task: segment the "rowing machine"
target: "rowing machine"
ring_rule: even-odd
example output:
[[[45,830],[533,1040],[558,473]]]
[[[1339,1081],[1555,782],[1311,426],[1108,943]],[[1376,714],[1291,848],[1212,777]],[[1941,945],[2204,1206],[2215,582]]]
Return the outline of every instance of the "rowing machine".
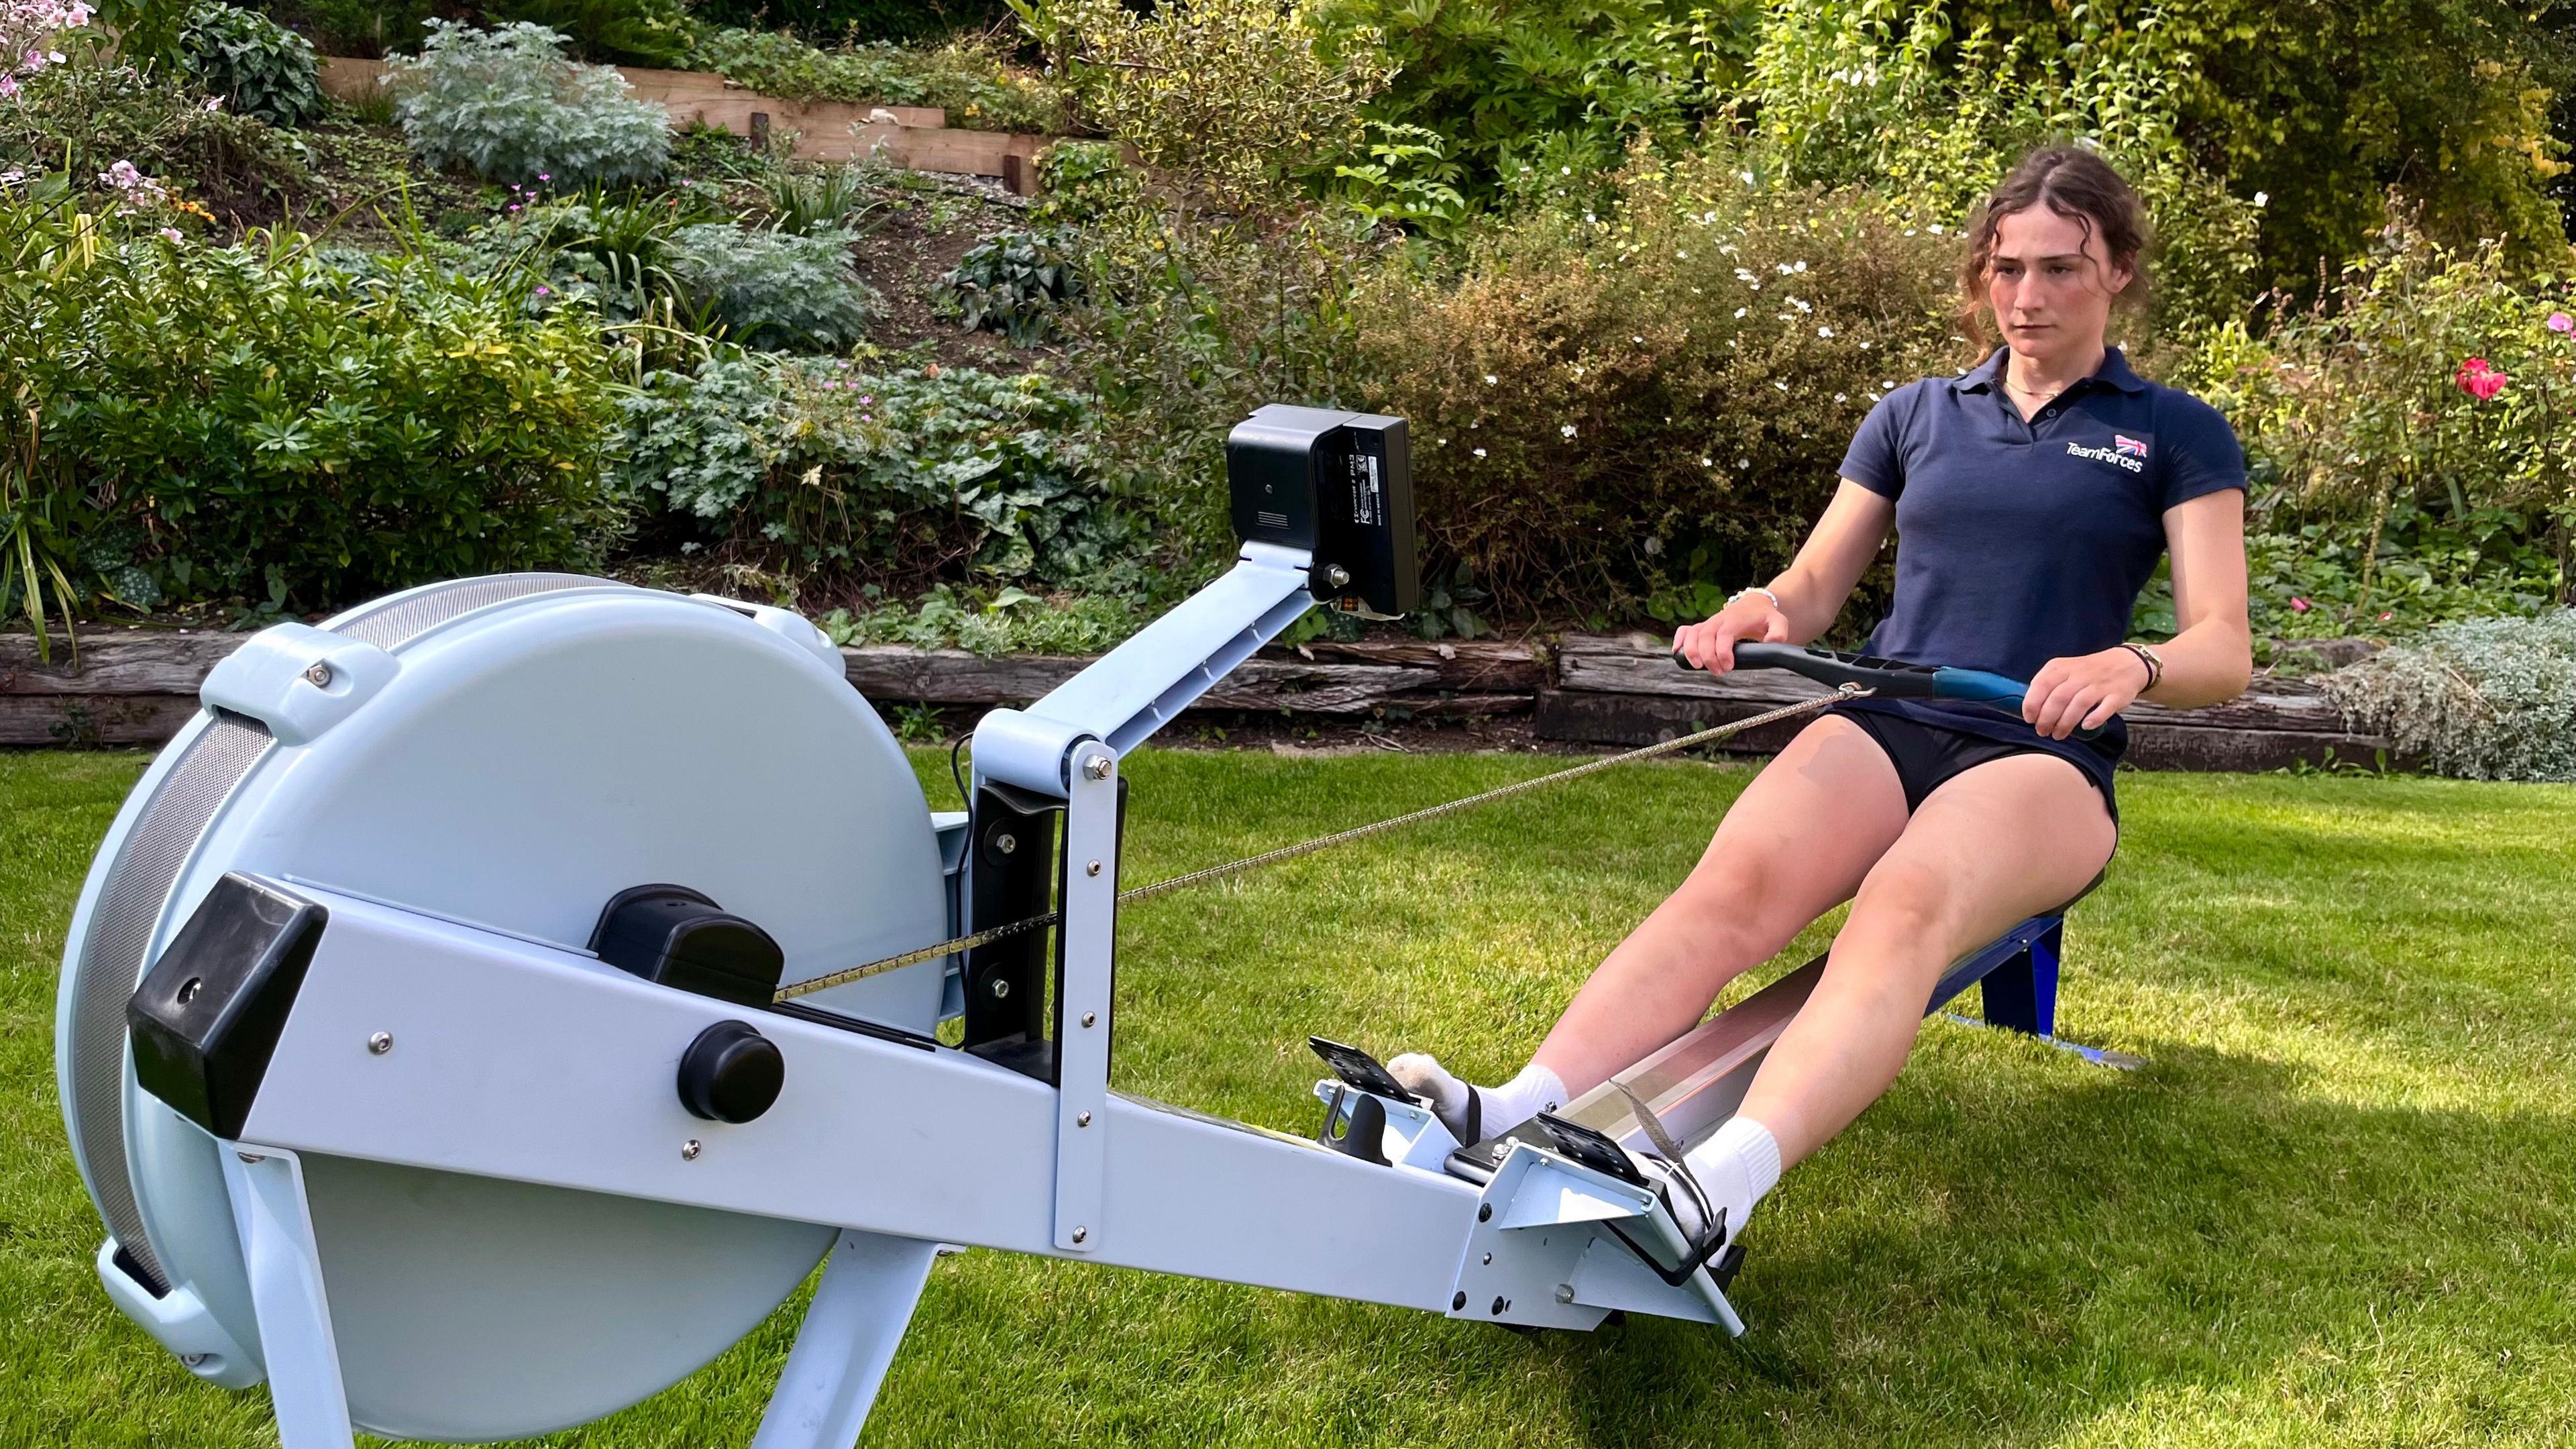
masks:
[[[200,1377],[234,1388],[267,1381],[285,1449],[344,1449],[354,1430],[464,1442],[519,1437],[589,1421],[676,1382],[755,1329],[821,1262],[823,1273],[754,1443],[760,1449],[852,1445],[942,1244],[975,1245],[1380,1302],[1514,1325],[1590,1328],[1617,1309],[1743,1327],[1713,1272],[1662,1273],[1695,1250],[1659,1196],[1585,1153],[1586,1138],[1512,1143],[1464,1176],[1436,1116],[1347,1061],[1318,1090],[1339,1093],[1342,1143],[1297,1140],[1109,1089],[1123,756],[1316,602],[1376,615],[1413,606],[1404,424],[1389,418],[1267,407],[1233,437],[1228,467],[1247,537],[1233,569],[1046,698],[979,724],[967,814],[933,815],[903,754],[813,626],[783,611],[552,573],[438,583],[252,638],[205,680],[202,709],[137,784],[93,863],[67,942],[56,1038],[62,1102],[81,1176],[110,1231],[95,1264],[110,1299]],[[1054,931],[994,935],[880,972],[849,970],[1017,921],[1052,900]]]

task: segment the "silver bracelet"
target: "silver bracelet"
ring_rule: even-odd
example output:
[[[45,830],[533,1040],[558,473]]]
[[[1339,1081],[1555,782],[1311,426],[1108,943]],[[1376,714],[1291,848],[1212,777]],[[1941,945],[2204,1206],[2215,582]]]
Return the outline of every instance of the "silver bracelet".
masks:
[[[1757,586],[1749,586],[1729,596],[1725,603],[1729,606],[1750,594],[1759,594],[1769,601],[1774,609],[1785,614],[1785,608],[1775,593],[1765,587]]]

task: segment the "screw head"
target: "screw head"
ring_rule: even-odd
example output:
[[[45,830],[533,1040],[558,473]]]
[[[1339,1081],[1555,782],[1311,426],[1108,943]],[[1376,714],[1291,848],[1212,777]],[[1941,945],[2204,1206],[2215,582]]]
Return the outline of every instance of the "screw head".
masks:
[[[680,1154],[684,1160],[692,1161],[698,1158],[702,1151],[702,1143],[697,1139],[692,1138],[685,1140],[680,1150]]]
[[[1084,1012],[1080,1019],[1080,1024],[1085,1028],[1093,1027],[1096,1023],[1096,1013],[1090,1012]]]
[[[389,1052],[394,1041],[389,1032],[379,1031],[372,1034],[368,1041],[368,1049],[371,1054],[380,1056]]]
[[[994,839],[994,848],[1003,855],[1009,855],[1015,852],[1017,847],[1016,836],[1004,833]]]
[[[243,1151],[237,1151],[237,1158],[245,1164],[257,1164],[265,1161],[264,1155]]]
[[[1084,772],[1087,778],[1097,781],[1105,779],[1109,776],[1112,766],[1112,759],[1106,755],[1098,755],[1087,760],[1084,766]]]
[[[1492,1204],[1488,1202],[1479,1204],[1477,1216],[1479,1222],[1489,1221],[1492,1215]]]
[[[1097,877],[1101,872],[1103,863],[1095,859],[1086,863],[1086,876]]]
[[[1490,1251],[1482,1255],[1482,1265],[1491,1266],[1493,1259],[1493,1255]]]
[[[1084,1111],[1077,1115],[1076,1122],[1077,1128],[1087,1128],[1093,1120],[1092,1115],[1089,1111]]]
[[[179,1004],[186,1005],[194,999],[202,987],[202,978],[190,978],[181,984],[176,993],[176,999]]]
[[[326,687],[333,681],[334,673],[327,661],[317,660],[304,671],[302,677],[309,683],[317,687]]]
[[[1330,585],[1337,588],[1346,585],[1350,582],[1351,576],[1347,569],[1339,565],[1330,565],[1326,571],[1326,579]]]
[[[1077,1225],[1070,1235],[1071,1241],[1077,1244],[1087,1241],[1088,1233],[1087,1227]]]
[[[990,983],[990,995],[997,1000],[1005,999],[1009,995],[1010,985],[1007,979],[997,977]]]
[[[1554,1290],[1557,1303],[1570,1305],[1574,1302],[1575,1291],[1571,1283],[1559,1283]]]

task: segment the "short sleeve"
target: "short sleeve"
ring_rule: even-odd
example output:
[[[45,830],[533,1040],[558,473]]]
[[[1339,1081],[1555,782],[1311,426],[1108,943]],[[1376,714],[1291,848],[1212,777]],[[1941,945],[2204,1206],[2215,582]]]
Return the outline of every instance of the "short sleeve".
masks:
[[[2246,486],[2246,462],[2239,440],[2222,414],[2202,400],[2180,392],[2169,392],[2156,431],[2164,456],[2160,482],[2159,513],[2199,496]]]
[[[1914,388],[1894,390],[1874,405],[1855,434],[1838,471],[1840,476],[1891,500],[1900,497],[1905,479],[1900,445],[1905,412]]]

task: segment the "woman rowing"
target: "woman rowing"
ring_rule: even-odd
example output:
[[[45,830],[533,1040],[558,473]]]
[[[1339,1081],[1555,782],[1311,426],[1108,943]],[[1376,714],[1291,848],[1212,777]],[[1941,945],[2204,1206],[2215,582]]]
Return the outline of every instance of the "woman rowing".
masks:
[[[1970,227],[1961,277],[1963,323],[1982,351],[1990,320],[2003,343],[1967,372],[1895,388],[1872,409],[1846,452],[1837,493],[1786,571],[1675,634],[1675,651],[1713,674],[1730,670],[1738,641],[1805,643],[1828,630],[1894,526],[1899,537],[1893,605],[1864,652],[1909,663],[1971,667],[2030,681],[2018,719],[1980,704],[1915,699],[1845,701],[1807,726],[1742,792],[1687,880],[1600,964],[1520,1074],[1498,1087],[1470,1087],[1420,1053],[1387,1064],[1465,1142],[1489,1138],[1587,1091],[1697,1024],[1727,981],[1772,957],[1826,910],[1852,902],[1817,988],[1765,1058],[1737,1114],[1686,1161],[1732,1238],[1781,1173],[1834,1137],[1890,1085],[1909,1053],[1935,982],[1956,959],[2022,920],[2070,901],[2101,873],[2117,844],[2114,768],[2127,742],[2120,711],[2139,698],[2182,709],[2230,699],[2250,680],[2241,450],[2226,420],[2196,397],[2139,378],[2105,336],[2114,304],[2140,291],[2143,209],[2129,184],[2092,152],[2055,147],[2031,154],[1986,200]],[[2137,596],[2168,552],[2178,633],[2156,646],[2125,640]],[[1696,1220],[1696,1194],[1674,1193],[1677,1213]]]

